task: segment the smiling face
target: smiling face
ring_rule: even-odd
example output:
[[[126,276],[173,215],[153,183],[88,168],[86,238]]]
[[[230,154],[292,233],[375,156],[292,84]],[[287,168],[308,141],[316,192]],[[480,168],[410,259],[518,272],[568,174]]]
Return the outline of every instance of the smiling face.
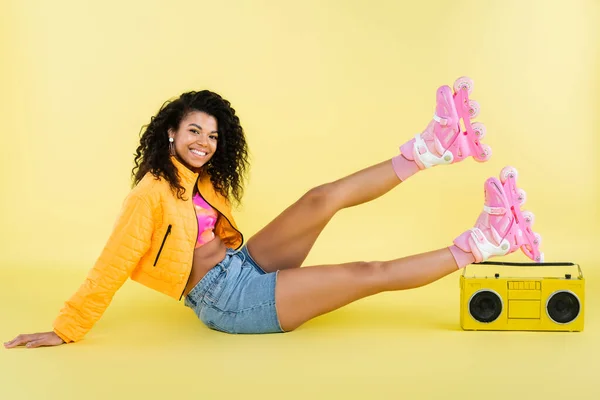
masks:
[[[182,120],[177,131],[169,130],[169,137],[174,138],[174,145],[177,157],[193,171],[198,172],[212,157],[217,149],[218,128],[216,119],[212,116],[204,112],[198,111],[192,111],[185,116]]]

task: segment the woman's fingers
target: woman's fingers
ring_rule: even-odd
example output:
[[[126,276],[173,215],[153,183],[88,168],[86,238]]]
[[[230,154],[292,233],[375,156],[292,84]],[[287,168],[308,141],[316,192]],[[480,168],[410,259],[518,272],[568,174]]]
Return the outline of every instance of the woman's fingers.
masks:
[[[31,340],[34,335],[28,334],[20,334],[12,340],[4,344],[6,348],[11,348],[19,346],[25,344]]]

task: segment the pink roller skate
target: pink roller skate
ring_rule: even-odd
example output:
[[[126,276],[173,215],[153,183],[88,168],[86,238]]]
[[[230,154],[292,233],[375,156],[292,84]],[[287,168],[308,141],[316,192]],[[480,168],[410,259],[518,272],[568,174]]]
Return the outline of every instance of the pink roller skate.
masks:
[[[416,163],[421,170],[437,165],[460,162],[470,155],[478,162],[487,161],[491,156],[491,148],[487,145],[479,143],[485,135],[485,126],[479,122],[471,123],[471,119],[476,117],[480,111],[480,105],[474,100],[470,100],[469,96],[473,88],[473,81],[467,77],[461,77],[455,81],[453,94],[449,86],[442,86],[438,88],[436,96],[437,104],[433,119],[423,132],[400,147],[400,151],[404,157]],[[460,124],[462,118],[465,130],[463,131]]]
[[[527,257],[539,263],[543,262],[544,257],[539,248],[541,241],[541,236],[531,230],[534,220],[534,214],[528,211],[521,211],[521,206],[526,202],[526,194],[524,190],[517,188],[516,183],[518,173],[515,168],[506,166],[500,173],[500,180],[493,177],[487,179],[484,185],[485,200],[484,210],[479,216],[473,228],[465,232],[454,240],[454,244],[464,251],[473,253],[476,262],[486,261],[492,256],[500,256],[515,252],[520,248]]]

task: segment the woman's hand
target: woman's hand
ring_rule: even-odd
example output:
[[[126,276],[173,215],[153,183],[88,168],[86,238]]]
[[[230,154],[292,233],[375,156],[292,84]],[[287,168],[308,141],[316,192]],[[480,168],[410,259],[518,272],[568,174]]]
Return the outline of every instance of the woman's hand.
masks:
[[[28,348],[35,348],[43,346],[56,346],[65,343],[56,333],[52,332],[43,332],[45,333],[26,334],[22,334],[18,336],[12,340],[4,343],[4,347],[8,349],[24,345]]]

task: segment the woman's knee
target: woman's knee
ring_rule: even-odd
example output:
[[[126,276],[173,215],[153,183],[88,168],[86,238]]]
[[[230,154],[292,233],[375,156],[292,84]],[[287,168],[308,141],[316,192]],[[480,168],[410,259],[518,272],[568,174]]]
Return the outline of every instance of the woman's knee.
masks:
[[[349,266],[352,276],[366,291],[368,295],[375,294],[382,291],[387,280],[385,264],[379,261],[363,261],[351,263]]]
[[[302,201],[306,203],[309,208],[333,212],[337,211],[338,207],[335,192],[335,188],[333,183],[327,183],[315,187],[311,189],[302,197]]]

